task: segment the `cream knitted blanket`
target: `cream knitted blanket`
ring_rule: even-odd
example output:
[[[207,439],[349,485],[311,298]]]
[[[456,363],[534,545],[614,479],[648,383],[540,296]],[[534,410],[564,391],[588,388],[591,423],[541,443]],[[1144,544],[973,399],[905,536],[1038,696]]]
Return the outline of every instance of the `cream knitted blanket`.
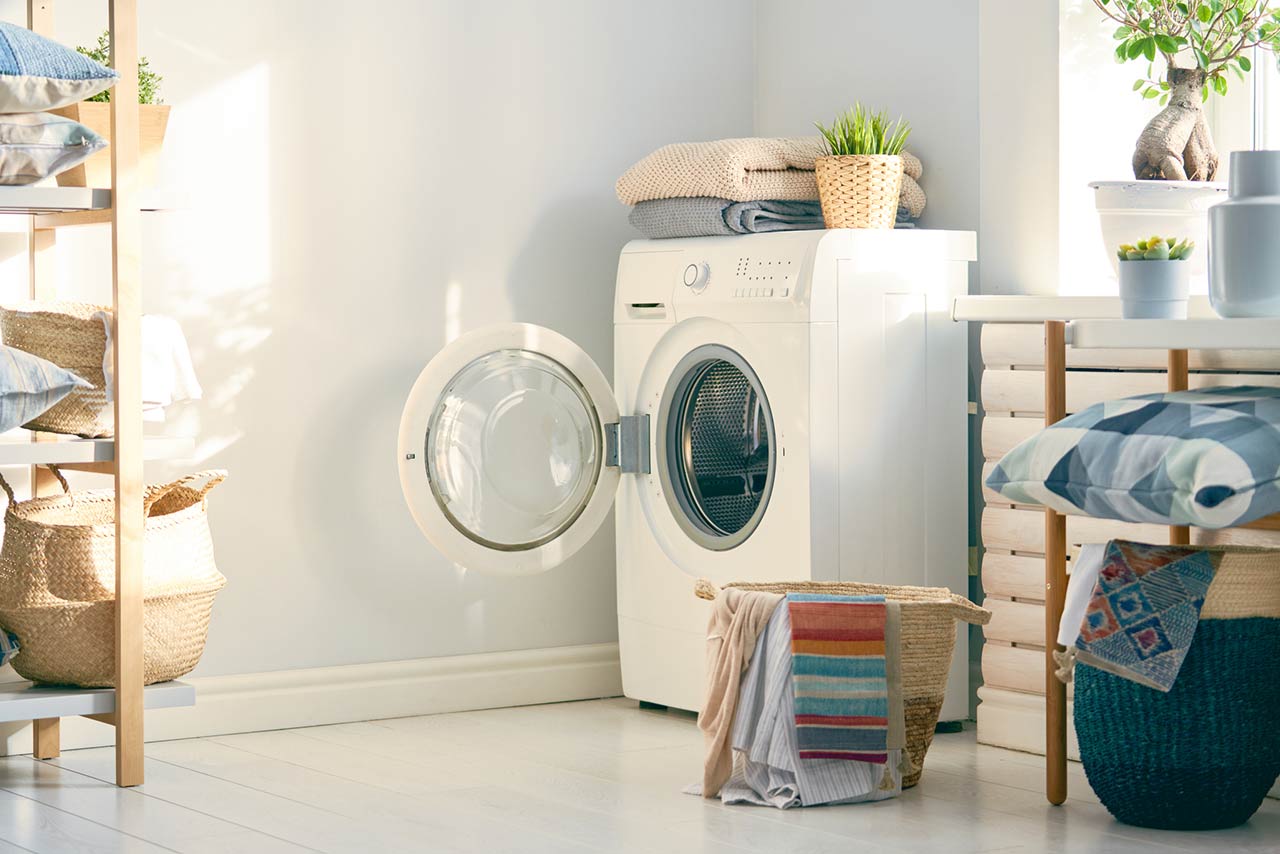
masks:
[[[793,138],[744,138],[667,145],[646,156],[627,170],[617,182],[616,193],[622,203],[632,205],[648,200],[689,197],[716,197],[740,202],[764,200],[815,200],[819,198],[814,171],[814,160],[825,153],[821,136]],[[918,217],[925,206],[925,197],[917,181],[922,173],[921,163],[916,157],[904,152],[904,177],[901,202],[912,217]]]

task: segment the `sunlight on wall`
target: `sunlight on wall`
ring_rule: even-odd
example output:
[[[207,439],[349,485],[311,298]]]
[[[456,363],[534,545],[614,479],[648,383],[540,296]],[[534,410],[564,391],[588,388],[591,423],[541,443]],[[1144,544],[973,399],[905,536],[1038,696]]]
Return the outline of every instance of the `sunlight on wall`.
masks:
[[[1090,181],[1132,179],[1131,159],[1134,142],[1150,117],[1159,110],[1154,101],[1144,101],[1132,89],[1133,81],[1146,73],[1146,65],[1136,62],[1117,64],[1113,57],[1115,24],[1106,20],[1091,0],[1061,0],[1059,104],[1059,293],[1066,295],[1116,294],[1118,288],[1101,234]]]
[[[237,424],[237,398],[255,377],[253,353],[265,344],[273,330],[264,322],[270,310],[271,252],[270,71],[264,62],[225,79],[211,88],[185,98],[173,110],[165,150],[161,184],[180,199],[181,211],[156,218],[157,244],[164,248],[165,268],[159,273],[167,310],[178,316],[192,345],[194,359],[204,368],[205,405],[182,412],[174,427],[198,436],[197,459],[205,460],[230,446],[243,435]]]

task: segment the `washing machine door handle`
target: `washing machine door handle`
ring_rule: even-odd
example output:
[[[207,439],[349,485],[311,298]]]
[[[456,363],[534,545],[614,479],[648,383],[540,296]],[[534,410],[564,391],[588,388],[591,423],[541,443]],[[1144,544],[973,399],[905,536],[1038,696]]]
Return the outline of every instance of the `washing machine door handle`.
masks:
[[[647,474],[651,471],[650,448],[650,415],[640,415],[620,416],[618,422],[604,424],[605,449],[604,462],[606,466],[619,468],[620,473]]]

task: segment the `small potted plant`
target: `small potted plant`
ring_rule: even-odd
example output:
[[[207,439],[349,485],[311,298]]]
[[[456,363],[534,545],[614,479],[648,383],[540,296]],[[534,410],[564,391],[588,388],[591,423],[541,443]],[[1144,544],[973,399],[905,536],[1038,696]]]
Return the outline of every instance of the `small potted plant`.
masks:
[[[816,158],[815,171],[825,226],[829,228],[870,228],[893,229],[897,215],[903,174],[902,151],[911,128],[901,120],[890,122],[885,112],[870,113],[859,103],[837,118],[830,127],[816,124],[826,143],[827,155]]]
[[[153,185],[171,108],[159,99],[159,87],[163,78],[150,68],[147,58],[140,57],[138,63],[138,78],[140,141],[139,184],[144,187]],[[87,100],[51,111],[83,124],[104,138],[110,139],[110,89]],[[103,150],[79,165],[56,176],[59,186],[107,188],[111,186],[109,151]],[[109,64],[110,54],[109,32],[103,32],[95,48],[77,47],[77,51],[104,65]]]
[[[1168,238],[1154,236],[1131,244],[1123,244],[1118,247],[1120,293],[1123,318],[1185,319],[1187,315],[1190,273],[1188,259],[1194,249],[1194,243],[1186,239]]]

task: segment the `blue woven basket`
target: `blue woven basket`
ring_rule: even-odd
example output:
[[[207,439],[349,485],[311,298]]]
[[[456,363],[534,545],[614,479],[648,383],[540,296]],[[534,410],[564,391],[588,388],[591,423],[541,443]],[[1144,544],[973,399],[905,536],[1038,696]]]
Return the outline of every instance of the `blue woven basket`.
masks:
[[[1083,664],[1075,668],[1074,722],[1083,764],[1092,788],[1113,816],[1121,822],[1144,827],[1185,830],[1226,828],[1249,820],[1280,773],[1280,618],[1202,619],[1172,691],[1164,693]]]

